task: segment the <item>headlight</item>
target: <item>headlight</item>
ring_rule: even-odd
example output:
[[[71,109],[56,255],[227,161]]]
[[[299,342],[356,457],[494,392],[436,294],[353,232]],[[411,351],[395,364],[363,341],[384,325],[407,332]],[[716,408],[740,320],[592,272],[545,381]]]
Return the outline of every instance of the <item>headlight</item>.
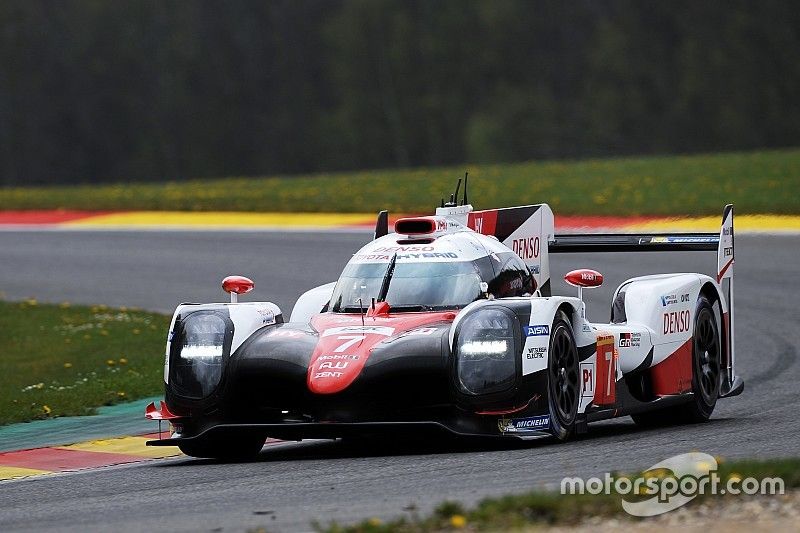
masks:
[[[171,368],[173,367],[171,383],[179,395],[189,398],[199,399],[208,396],[220,382],[226,346],[230,345],[229,325],[225,318],[214,312],[201,312],[192,313],[186,316],[180,325],[179,336],[176,340]]]
[[[483,308],[463,319],[458,327],[455,350],[458,385],[461,392],[472,395],[487,394],[505,390],[513,385],[516,376],[518,327],[512,313],[502,308]]]

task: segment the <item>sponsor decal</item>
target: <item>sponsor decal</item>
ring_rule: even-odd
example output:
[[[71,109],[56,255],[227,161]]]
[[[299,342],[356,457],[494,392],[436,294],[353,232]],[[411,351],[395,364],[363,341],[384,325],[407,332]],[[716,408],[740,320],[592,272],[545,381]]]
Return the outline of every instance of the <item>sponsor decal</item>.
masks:
[[[669,295],[662,295],[661,298],[662,306],[665,307],[674,304],[678,303],[677,295],[675,294],[671,294]]]
[[[517,255],[523,259],[535,259],[539,257],[540,249],[540,237],[527,237],[525,238],[514,239],[512,242],[512,249]]]
[[[549,429],[550,425],[550,419],[549,415],[541,415],[532,417],[509,419],[498,419],[498,428],[501,433],[514,433],[535,432]]]
[[[331,328],[326,330],[322,333],[322,337],[337,335],[356,333],[369,334],[373,334],[385,336],[391,336],[394,332],[395,328],[386,326],[368,325],[360,326],[362,325],[354,325],[350,326],[346,326]]]
[[[690,326],[691,318],[689,309],[682,311],[663,313],[663,334],[668,335],[666,334],[682,333],[690,330]]]
[[[383,254],[354,254],[354,260],[359,261],[386,261],[390,260],[390,256]]]
[[[640,347],[641,345],[641,333],[621,333],[620,335],[619,346],[623,348]]]
[[[435,250],[434,246],[394,246],[390,247],[379,247],[372,250],[372,253],[384,252],[386,253],[427,252],[431,252]]]
[[[588,324],[584,323],[582,326],[582,331],[584,332],[591,333],[592,329],[591,328]]]
[[[456,259],[459,257],[457,253],[451,252],[425,252],[423,253],[416,253],[398,254],[397,257],[398,260],[405,259],[433,259],[437,258],[448,259]]]
[[[540,265],[538,264],[536,265],[529,266],[529,269],[533,275],[539,275],[540,273]]]
[[[482,233],[483,220],[483,216],[481,215],[475,215],[474,221],[475,231],[478,233]]]
[[[733,255],[733,247],[727,247],[723,249],[723,253],[724,257],[729,257]]]
[[[351,360],[358,360],[360,356],[356,355],[336,354],[331,354],[327,355],[323,355],[317,358],[318,361],[327,361],[334,360],[332,361]]]
[[[594,398],[594,386],[595,382],[594,375],[594,363],[580,363],[581,381],[582,383],[581,396],[584,397]]]
[[[722,231],[722,233],[724,236],[728,236],[733,235],[733,228],[731,227],[724,227]]]
[[[443,219],[440,219],[436,221],[436,227],[437,231],[446,231],[447,229],[447,221]]]
[[[547,351],[547,347],[531,347],[527,349],[526,359],[543,359],[546,355]]]
[[[550,332],[549,329],[549,325],[533,325],[524,327],[525,333],[527,337],[538,336],[549,336]]]
[[[680,236],[663,236],[661,237],[653,237],[650,239],[650,243],[713,243],[718,242],[718,237],[704,237],[696,236],[698,237]]]
[[[313,375],[312,379],[337,378],[341,378],[343,374],[342,372],[328,371],[321,371],[323,372],[318,372]]]
[[[332,369],[341,370],[346,369],[349,363],[346,361],[324,361],[318,365],[318,370]]]

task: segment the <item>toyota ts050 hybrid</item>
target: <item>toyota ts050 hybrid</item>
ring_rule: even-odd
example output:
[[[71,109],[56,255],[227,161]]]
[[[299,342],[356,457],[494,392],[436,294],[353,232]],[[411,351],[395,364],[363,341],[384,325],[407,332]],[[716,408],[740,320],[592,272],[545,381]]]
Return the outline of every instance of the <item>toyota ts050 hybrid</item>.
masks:
[[[555,234],[553,213],[547,204],[477,211],[456,193],[431,216],[400,218],[389,233],[386,211],[379,215],[374,239],[354,254],[337,281],[314,288],[299,297],[287,322],[280,308],[270,302],[237,302],[238,295],[253,289],[253,281],[236,275],[225,279],[222,287],[231,294],[231,303],[181,304],[174,313],[169,332],[164,370],[165,400],[147,407],[147,418],[170,421],[171,437],[147,442],[159,446],[176,446],[190,456],[224,458],[257,455],[267,437],[291,440],[430,431],[469,436],[566,439],[586,430],[589,422],[629,415],[640,425],[707,421],[718,399],[739,394],[744,386],[734,367],[733,273],[734,245],[732,205],[725,207],[720,234]],[[650,275],[628,279],[617,288],[610,303],[610,323],[588,321],[580,291],[602,284],[602,275],[590,268],[568,272],[565,281],[577,287],[577,297],[551,295],[549,256],[556,253],[633,252],[717,251],[718,265],[716,277],[693,273]]]

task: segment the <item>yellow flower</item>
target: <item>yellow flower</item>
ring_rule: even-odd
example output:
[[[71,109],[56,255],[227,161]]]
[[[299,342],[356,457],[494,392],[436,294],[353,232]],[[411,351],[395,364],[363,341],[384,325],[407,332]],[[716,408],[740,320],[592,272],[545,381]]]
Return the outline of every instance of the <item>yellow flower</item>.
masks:
[[[136,335],[140,334],[140,330],[139,329],[135,329],[131,332],[135,335]]]
[[[52,411],[50,407],[46,405],[44,405],[43,404],[42,409],[45,415],[49,415]]]
[[[466,518],[464,516],[456,514],[456,515],[451,516],[450,521],[450,525],[455,528],[460,529],[465,527],[467,522]]]
[[[125,358],[120,358],[118,362],[119,362],[120,365],[126,365],[128,362],[129,361]]]
[[[63,309],[65,309],[69,308],[71,304],[70,303],[65,301],[66,302],[62,302],[59,307]]]
[[[382,525],[382,523],[381,519],[376,517],[373,517],[368,520],[368,524],[373,527],[377,527],[381,525]]]
[[[116,393],[119,398],[124,398],[126,397],[126,393],[123,391],[120,391]]]
[[[63,368],[71,368],[73,366],[72,363],[68,362],[65,362],[63,366],[65,367]]]
[[[107,330],[103,329],[104,330],[100,330],[100,335],[104,336],[108,336],[109,334],[109,332]]]
[[[36,306],[38,303],[36,299],[31,298],[26,300],[26,303],[31,306]]]
[[[106,361],[106,364],[109,366],[115,366],[116,364],[116,362],[114,360],[110,359]]]

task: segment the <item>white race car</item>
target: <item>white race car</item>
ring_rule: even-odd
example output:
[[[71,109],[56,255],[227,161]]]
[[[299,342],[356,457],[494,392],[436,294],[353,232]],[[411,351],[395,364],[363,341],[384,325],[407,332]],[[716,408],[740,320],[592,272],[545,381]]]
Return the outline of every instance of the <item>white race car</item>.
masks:
[[[299,298],[287,323],[277,306],[268,302],[237,302],[237,296],[254,288],[251,280],[234,275],[222,283],[233,299],[230,303],[182,304],[175,311],[167,342],[165,372],[166,402],[147,407],[148,418],[171,421],[173,435],[147,444],[179,447],[186,454],[202,457],[241,457],[257,453],[267,437],[290,440],[429,430],[461,435],[567,439],[594,421],[630,415],[640,424],[705,421],[710,417],[718,398],[738,395],[744,383],[735,372],[733,328],[733,208],[726,206],[720,234],[555,234],[552,210],[545,204],[474,212],[464,193],[463,201],[444,204],[434,215],[399,219],[389,234],[387,212],[380,213],[374,240],[355,253],[337,281],[312,289]],[[602,284],[602,274],[588,268],[567,273],[564,279],[577,288],[577,297],[550,295],[550,253],[717,251],[717,277],[693,273],[642,276],[627,280],[613,294],[610,323],[588,321],[581,291]]]

